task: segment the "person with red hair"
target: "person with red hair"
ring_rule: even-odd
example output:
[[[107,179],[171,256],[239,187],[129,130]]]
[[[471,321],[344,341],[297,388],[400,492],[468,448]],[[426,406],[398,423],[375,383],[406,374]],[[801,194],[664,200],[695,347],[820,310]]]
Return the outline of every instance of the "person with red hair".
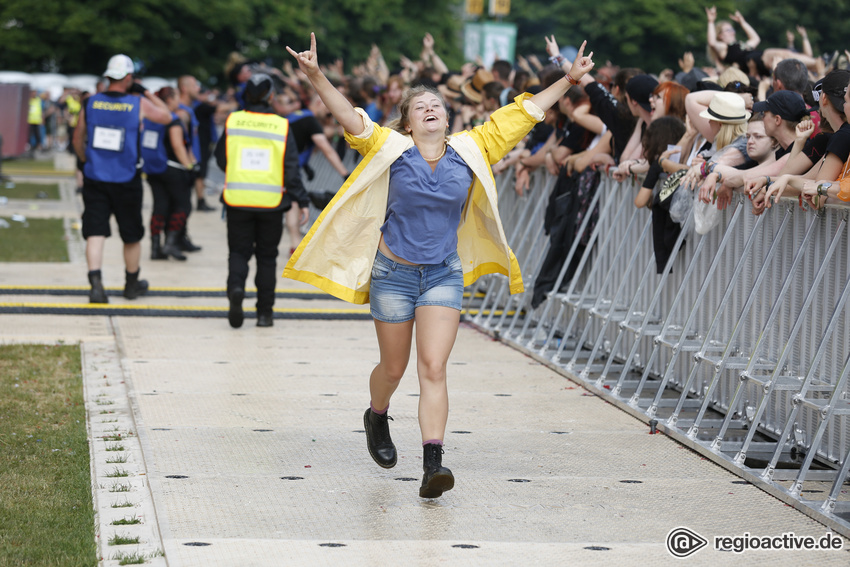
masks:
[[[650,116],[652,121],[664,116],[673,116],[680,119],[684,122],[686,118],[685,103],[685,97],[691,91],[677,82],[668,81],[659,84],[654,90],[650,98],[650,105],[652,109]]]

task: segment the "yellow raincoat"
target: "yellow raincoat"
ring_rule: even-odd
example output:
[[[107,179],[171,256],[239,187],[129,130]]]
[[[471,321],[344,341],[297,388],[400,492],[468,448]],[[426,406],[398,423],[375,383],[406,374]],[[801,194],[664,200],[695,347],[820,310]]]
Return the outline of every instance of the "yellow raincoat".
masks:
[[[313,225],[286,265],[282,276],[313,285],[336,297],[355,304],[368,303],[371,271],[381,235],[380,228],[385,221],[391,164],[414,144],[410,137],[374,124],[361,108],[356,111],[363,117],[365,129],[358,137],[346,132],[346,139],[364,158]],[[447,142],[472,170],[474,177],[458,229],[458,253],[463,265],[465,286],[472,284],[483,274],[500,273],[509,277],[511,293],[523,292],[523,285],[519,265],[507,242],[497,209],[497,192],[491,166],[504,157],[543,117],[543,111],[527,99],[532,95],[526,93],[517,97],[514,102],[494,112],[489,121],[471,130],[452,135]]]

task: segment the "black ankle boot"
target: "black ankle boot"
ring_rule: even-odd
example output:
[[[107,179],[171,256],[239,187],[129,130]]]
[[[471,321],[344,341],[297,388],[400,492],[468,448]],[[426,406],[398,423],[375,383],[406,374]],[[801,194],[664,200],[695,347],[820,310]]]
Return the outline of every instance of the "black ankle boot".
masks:
[[[163,253],[176,259],[184,262],[187,258],[180,249],[179,245],[180,231],[171,231],[167,233],[165,244],[162,249]]]
[[[169,257],[162,251],[161,234],[157,234],[155,235],[151,235],[151,254],[150,256],[151,260],[165,260]]]
[[[202,247],[195,245],[191,240],[188,235],[186,228],[184,228],[180,233],[180,237],[178,240],[178,244],[181,251],[186,252],[195,252],[200,251]]]
[[[386,413],[382,415],[374,412],[370,408],[365,411],[364,418],[364,422],[367,438],[367,447],[372,457],[378,465],[384,468],[391,468],[395,466],[397,461],[397,454],[396,449],[391,439],[388,424],[388,420],[393,420]]]
[[[423,448],[424,453],[423,460],[424,477],[420,489],[419,496],[425,498],[435,498],[440,496],[445,492],[452,489],[454,485],[454,478],[451,471],[447,468],[442,466],[441,460],[443,452],[443,446],[436,444],[426,444]]]
[[[243,288],[239,287],[235,287],[228,292],[229,305],[228,318],[229,323],[232,328],[239,328],[242,326],[244,319],[244,314],[242,306],[242,302],[245,294]]]
[[[100,270],[97,270],[88,272],[88,279],[91,285],[90,296],[90,303],[108,303],[108,299],[102,281],[102,275]]]
[[[139,279],[140,270],[132,274],[125,271],[126,278],[123,296],[128,299],[135,299],[138,297],[146,294],[149,286],[147,281]]]

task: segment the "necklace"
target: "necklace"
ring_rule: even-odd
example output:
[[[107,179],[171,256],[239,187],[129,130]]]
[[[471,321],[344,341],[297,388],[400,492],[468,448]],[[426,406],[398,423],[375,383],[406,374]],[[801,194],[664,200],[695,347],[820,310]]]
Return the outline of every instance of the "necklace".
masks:
[[[447,146],[444,142],[444,146],[442,151],[440,155],[435,158],[431,158],[431,159],[427,158],[423,155],[420,153],[425,161],[431,163],[435,162],[441,159],[445,154]]]

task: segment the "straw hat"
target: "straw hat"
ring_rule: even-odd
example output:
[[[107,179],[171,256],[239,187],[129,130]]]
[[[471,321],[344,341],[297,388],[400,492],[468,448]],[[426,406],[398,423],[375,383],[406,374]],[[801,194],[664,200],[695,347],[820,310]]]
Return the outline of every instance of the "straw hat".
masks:
[[[450,100],[456,99],[462,95],[462,89],[464,82],[462,75],[452,75],[446,80],[445,84],[438,85],[438,89],[445,99]]]
[[[724,88],[730,83],[739,82],[748,87],[750,86],[750,80],[748,76],[738,68],[732,67],[728,67],[717,79],[717,81],[720,86]]]
[[[480,67],[471,78],[461,86],[461,91],[467,99],[477,104],[481,102],[483,98],[483,87],[487,84],[494,81],[494,77],[492,73]]]
[[[700,113],[700,117],[716,121],[721,123],[736,124],[746,123],[752,114],[746,110],[744,99],[736,93],[728,92],[717,92],[712,99],[708,108]]]

